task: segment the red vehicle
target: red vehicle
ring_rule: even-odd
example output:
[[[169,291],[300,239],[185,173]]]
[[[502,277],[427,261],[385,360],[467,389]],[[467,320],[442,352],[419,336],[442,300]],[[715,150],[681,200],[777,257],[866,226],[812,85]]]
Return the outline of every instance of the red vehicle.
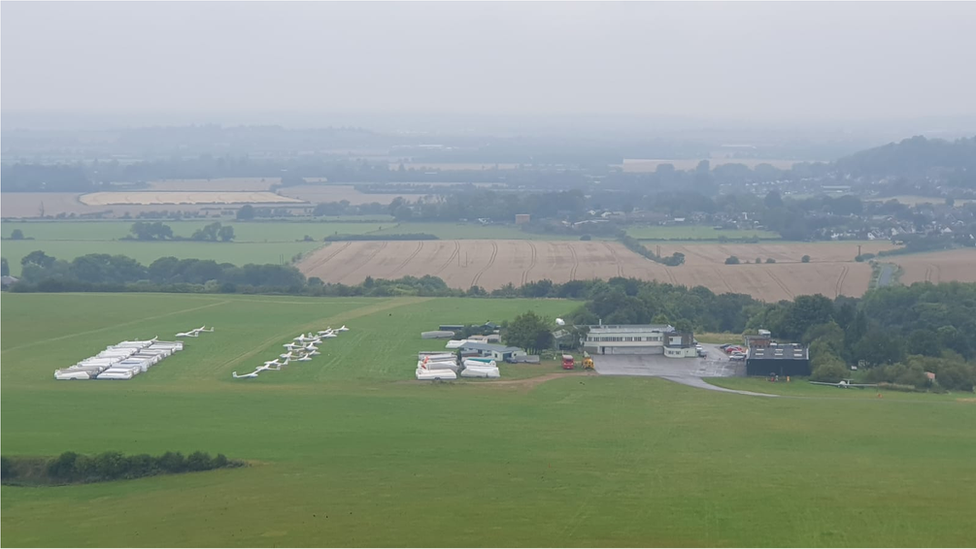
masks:
[[[570,370],[574,369],[575,364],[573,355],[564,354],[562,357],[562,366],[564,370]]]

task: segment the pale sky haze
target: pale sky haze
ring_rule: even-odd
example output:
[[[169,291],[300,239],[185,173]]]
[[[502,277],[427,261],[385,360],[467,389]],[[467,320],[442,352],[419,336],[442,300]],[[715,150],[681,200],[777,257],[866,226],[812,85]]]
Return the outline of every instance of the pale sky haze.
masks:
[[[3,2],[1,6],[2,108],[5,112],[27,110],[85,112],[140,111],[202,112],[209,111],[424,112],[523,115],[586,113],[734,117],[768,119],[872,118],[976,115],[976,3],[427,3],[385,3]]]

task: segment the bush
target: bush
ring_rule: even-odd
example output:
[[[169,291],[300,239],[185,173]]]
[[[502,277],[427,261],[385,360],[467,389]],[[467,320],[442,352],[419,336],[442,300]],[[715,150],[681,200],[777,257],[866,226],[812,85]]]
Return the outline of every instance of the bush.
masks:
[[[76,462],[79,457],[77,453],[68,451],[63,453],[57,458],[51,461],[47,468],[47,473],[51,478],[66,480],[73,478],[76,474]]]
[[[189,455],[186,461],[186,469],[189,471],[204,471],[212,468],[212,460],[209,454],[198,451]]]
[[[761,262],[761,258],[757,257],[754,262],[756,264],[760,264]]]
[[[730,256],[725,260],[725,264],[730,265],[735,265],[740,264],[740,261],[738,257],[734,256]]]
[[[117,479],[122,477],[126,472],[127,461],[121,453],[117,452],[105,452],[95,457],[95,471],[97,476],[103,479]]]
[[[156,465],[161,470],[168,473],[177,473],[184,472],[186,469],[185,457],[179,452],[167,452],[156,459]]]
[[[809,255],[804,255],[803,257],[802,255],[801,262],[804,263],[809,263],[811,258],[810,257]]]
[[[592,240],[592,236],[588,234],[583,234],[585,235],[580,236],[579,240],[582,241],[590,241]]]
[[[765,262],[765,263],[770,264],[776,263],[776,260],[772,258],[767,258]]]
[[[813,370],[811,377],[812,380],[833,383],[839,382],[847,377],[848,371],[843,362],[838,359],[830,359],[825,361]]]
[[[876,254],[870,253],[864,253],[855,257],[855,261],[860,262],[868,261],[874,258]]]
[[[0,456],[0,479],[5,480],[11,479],[15,476],[15,472],[13,469],[11,460],[5,456]]]

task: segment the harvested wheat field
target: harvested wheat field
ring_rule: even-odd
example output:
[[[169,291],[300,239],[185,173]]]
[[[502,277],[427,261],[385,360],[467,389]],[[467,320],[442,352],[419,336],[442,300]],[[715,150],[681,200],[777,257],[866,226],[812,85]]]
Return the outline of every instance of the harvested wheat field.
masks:
[[[731,256],[736,256],[743,262],[754,262],[758,256],[764,263],[768,258],[780,263],[801,262],[803,255],[809,255],[811,263],[826,262],[851,262],[857,256],[859,245],[862,253],[873,253],[898,247],[887,241],[871,241],[849,242],[839,241],[806,243],[796,242],[776,241],[767,243],[749,244],[717,244],[713,243],[703,244],[666,244],[644,243],[647,248],[656,252],[660,248],[660,254],[666,256],[679,252],[685,255],[686,264],[691,265],[715,264],[724,265],[725,260]]]
[[[967,282],[976,282],[976,249],[961,249],[957,250],[891,257],[890,261],[899,265],[904,270],[899,280],[902,284],[911,284],[917,282],[929,281],[935,283],[954,281]]]
[[[364,193],[359,191],[352,185],[341,185],[321,184],[319,185],[306,185],[282,188],[279,192],[285,196],[313,203],[337,202],[345,200],[354,205],[374,203],[388,204],[401,195],[397,194]],[[406,193],[401,196],[405,201],[414,201],[422,195]]]
[[[131,192],[99,192],[86,194],[78,197],[82,203],[93,206],[126,205],[181,205],[210,204],[297,204],[303,201],[290,197],[280,196],[271,192],[255,191],[222,191],[218,192],[202,191],[169,191],[165,192],[149,191],[133,191]]]
[[[33,218],[42,215],[55,216],[61,214],[83,214],[96,210],[78,201],[78,193],[51,192],[47,193],[11,192],[4,192],[0,204],[0,217],[7,218]]]
[[[838,262],[727,265],[714,263],[689,264],[671,268],[648,260],[613,242],[501,240],[338,242],[320,249],[306,257],[298,266],[308,276],[316,276],[329,283],[357,284],[368,276],[388,279],[406,276],[434,275],[440,277],[451,287],[466,289],[476,284],[491,291],[510,283],[516,285],[547,278],[559,283],[576,279],[609,278],[623,276],[691,286],[702,285],[717,293],[744,293],[766,301],[789,299],[797,295],[820,293],[832,298],[840,294],[858,296],[867,290],[872,268],[866,263]]]

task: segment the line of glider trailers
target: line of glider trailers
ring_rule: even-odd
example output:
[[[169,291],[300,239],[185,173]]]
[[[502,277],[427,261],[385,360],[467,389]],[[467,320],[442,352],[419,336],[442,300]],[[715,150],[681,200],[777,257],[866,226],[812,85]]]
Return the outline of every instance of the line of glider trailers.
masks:
[[[153,366],[175,352],[183,350],[183,341],[159,341],[157,336],[149,340],[123,341],[115,345],[110,345],[96,355],[83,360],[68,368],[55,370],[55,379],[60,380],[92,379],[107,380],[127,380],[147,371]],[[202,326],[191,330],[177,333],[176,338],[197,337],[202,333],[213,333],[215,328]]]
[[[273,360],[267,361],[250,373],[239,375],[236,371],[232,372],[232,378],[240,379],[256,378],[263,371],[279,371],[293,360],[300,362],[311,361],[312,356],[320,355],[317,346],[325,339],[337,337],[339,333],[350,330],[344,325],[336,329],[328,328],[315,333],[309,332],[308,334],[302,333],[295,337],[292,342],[282,344],[286,351]]]
[[[155,337],[150,340],[123,341],[115,345],[110,345],[103,351],[68,368],[56,370],[54,375],[57,380],[97,379],[102,380],[128,380],[144,372],[173,353],[183,349],[183,341],[160,341]]]
[[[417,368],[415,373],[417,380],[454,380],[459,377],[470,378],[483,378],[496,379],[500,377],[499,370],[494,359],[479,357],[467,357],[460,359],[455,353],[433,352],[421,352],[418,356]]]

